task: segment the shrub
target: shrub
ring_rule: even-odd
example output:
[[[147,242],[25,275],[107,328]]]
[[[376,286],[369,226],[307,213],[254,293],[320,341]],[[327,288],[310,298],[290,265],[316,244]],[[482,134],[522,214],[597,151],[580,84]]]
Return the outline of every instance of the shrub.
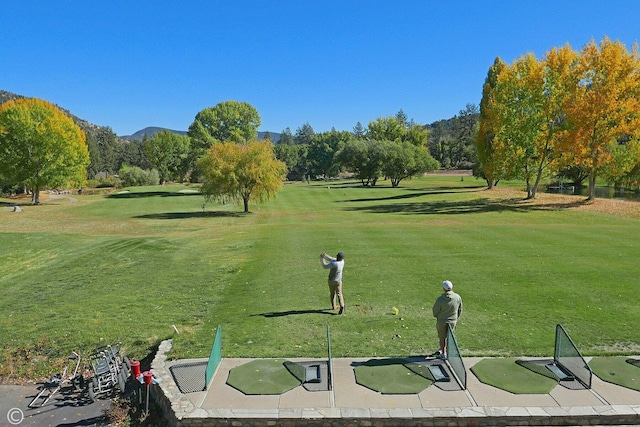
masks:
[[[123,186],[133,186],[156,185],[159,181],[159,175],[157,170],[144,170],[136,166],[123,165],[118,173]]]

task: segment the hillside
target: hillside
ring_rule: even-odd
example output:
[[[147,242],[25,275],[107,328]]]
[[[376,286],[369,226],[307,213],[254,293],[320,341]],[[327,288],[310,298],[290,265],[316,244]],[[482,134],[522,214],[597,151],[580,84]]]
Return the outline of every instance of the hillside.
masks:
[[[168,129],[161,127],[156,127],[152,126],[150,127],[146,127],[138,131],[131,135],[122,136],[120,137],[124,139],[130,141],[137,140],[141,140],[145,137],[150,138],[156,133],[163,130],[168,130],[173,133],[181,135],[185,135],[188,133],[185,131],[183,131]]]
[[[148,138],[152,137],[154,134],[162,130],[168,130],[173,133],[181,135],[185,135],[188,133],[185,131],[175,130],[158,127],[151,126],[140,130],[131,135],[123,136],[121,138],[128,141],[138,140],[142,140],[145,136]],[[280,134],[278,133],[268,132],[269,133],[274,144],[278,142],[280,138]],[[258,133],[258,139],[264,139],[267,133],[260,131]]]
[[[75,123],[87,134],[95,137],[100,131],[107,128],[106,126],[101,126],[93,124],[74,115],[69,111],[61,107],[56,105],[59,108],[67,115],[72,118]],[[9,100],[21,99],[26,97],[21,95],[15,94],[4,90],[0,90],[0,104],[1,104]],[[124,138],[116,137],[119,142],[125,142]]]
[[[150,126],[140,130],[131,135],[121,136],[117,136],[118,142],[124,142],[138,140],[142,140],[145,136],[150,137],[161,130],[168,130],[174,133],[182,135],[187,135],[186,131],[168,129],[161,127]],[[95,136],[98,134],[101,129],[108,128],[105,126],[101,126],[93,124],[74,115],[69,111],[61,107],[56,105],[59,108],[66,114],[73,119],[76,124],[88,134]],[[0,90],[0,104],[10,100],[25,98],[25,96],[20,95],[3,90]],[[280,133],[269,132],[274,143],[278,142],[280,138]],[[267,132],[258,131],[258,139],[264,139]]]

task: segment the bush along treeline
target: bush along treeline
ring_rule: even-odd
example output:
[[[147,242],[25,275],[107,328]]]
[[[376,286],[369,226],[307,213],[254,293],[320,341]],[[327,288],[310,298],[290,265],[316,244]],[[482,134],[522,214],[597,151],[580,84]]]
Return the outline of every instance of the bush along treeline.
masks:
[[[312,179],[325,179],[337,176],[342,172],[347,172],[367,186],[374,186],[380,178],[388,178],[394,188],[404,179],[440,168],[453,169],[472,169],[477,160],[475,138],[478,125],[478,107],[470,103],[456,117],[426,125],[420,125],[409,119],[402,109],[394,116],[377,118],[364,127],[359,121],[350,132],[333,130],[316,134],[308,122],[298,128],[294,135],[288,127],[283,131],[275,148],[277,157],[287,165],[287,178],[291,180]]]

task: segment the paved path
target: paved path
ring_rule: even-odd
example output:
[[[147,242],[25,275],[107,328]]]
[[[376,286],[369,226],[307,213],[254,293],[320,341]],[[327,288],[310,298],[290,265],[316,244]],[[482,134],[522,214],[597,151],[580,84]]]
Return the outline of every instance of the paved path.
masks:
[[[28,405],[38,392],[36,385],[0,385],[0,427],[19,426],[56,427],[86,426],[86,427],[107,425],[104,411],[110,407],[110,400],[99,400],[92,403],[85,394],[76,394],[67,392],[63,389],[55,395],[45,406],[30,409]]]

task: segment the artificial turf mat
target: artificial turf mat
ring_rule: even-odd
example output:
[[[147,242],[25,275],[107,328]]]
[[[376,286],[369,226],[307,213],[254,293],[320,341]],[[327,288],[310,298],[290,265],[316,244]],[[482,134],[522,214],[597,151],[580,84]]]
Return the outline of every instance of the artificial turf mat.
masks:
[[[291,373],[285,365],[286,361],[282,359],[258,359],[231,369],[227,380],[227,384],[248,395],[268,395],[281,394],[300,385],[302,381]]]
[[[470,369],[481,382],[515,394],[548,394],[558,383],[555,379],[540,375],[532,370],[525,369],[517,363],[516,358],[492,358],[490,359],[484,359],[473,366]]]
[[[560,377],[556,375],[549,369],[547,367],[548,364],[553,364],[555,360],[551,359],[524,360],[518,359],[515,363],[531,371],[551,379],[557,382],[560,381]]]
[[[640,391],[640,368],[637,364],[638,362],[634,359],[629,359],[623,356],[621,357],[596,357],[592,358],[589,364],[594,374],[604,381],[638,391]]]
[[[376,391],[382,394],[418,394],[432,384],[433,380],[427,366],[414,363],[406,359],[396,358],[391,359],[372,359],[354,368],[354,372],[357,383],[372,390]]]

